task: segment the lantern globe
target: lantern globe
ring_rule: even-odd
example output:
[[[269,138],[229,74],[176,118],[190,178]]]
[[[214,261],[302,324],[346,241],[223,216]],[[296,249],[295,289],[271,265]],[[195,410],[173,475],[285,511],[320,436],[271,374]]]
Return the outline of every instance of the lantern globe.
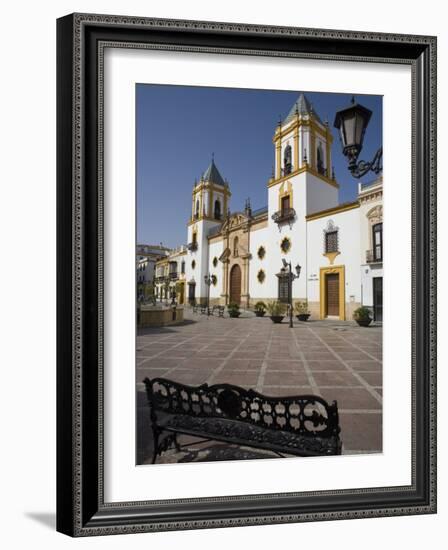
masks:
[[[335,118],[334,125],[339,131],[344,155],[348,156],[351,161],[355,161],[362,149],[365,131],[372,115],[372,111],[362,105],[355,102],[353,97],[351,106],[337,112]]]

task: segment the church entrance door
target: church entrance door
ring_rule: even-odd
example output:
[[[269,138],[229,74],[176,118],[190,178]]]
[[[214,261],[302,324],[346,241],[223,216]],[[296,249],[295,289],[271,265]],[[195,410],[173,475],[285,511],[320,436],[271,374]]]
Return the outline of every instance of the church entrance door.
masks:
[[[241,270],[239,265],[235,264],[232,268],[230,274],[230,303],[235,303],[240,305],[241,297]]]

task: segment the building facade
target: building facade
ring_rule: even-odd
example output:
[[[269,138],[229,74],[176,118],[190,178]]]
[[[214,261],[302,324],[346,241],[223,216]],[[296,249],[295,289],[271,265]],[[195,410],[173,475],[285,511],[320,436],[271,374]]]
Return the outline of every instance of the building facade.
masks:
[[[251,307],[258,301],[285,300],[285,280],[282,260],[301,267],[300,277],[292,282],[292,301],[306,301],[313,318],[351,319],[353,311],[362,304],[371,308],[377,320],[382,320],[382,178],[369,185],[359,184],[357,200],[349,203],[339,204],[339,185],[335,178],[331,160],[332,133],[327,122],[322,122],[305,95],[301,94],[285,119],[278,124],[273,136],[275,167],[267,186],[267,207],[252,212],[249,200],[242,211],[230,211],[230,185],[222,176],[213,160],[200,179],[193,184],[191,214],[187,227],[187,246],[182,256],[185,266],[182,281],[182,302],[221,304],[237,303],[244,307]],[[156,270],[165,277],[169,272],[170,258],[157,262]],[[208,286],[206,278],[213,282]]]
[[[186,262],[187,250],[186,246],[182,245],[175,249],[170,251],[166,256],[158,260],[155,267],[155,276],[154,280],[155,294],[156,301],[169,303],[175,300],[177,304],[183,305],[185,301],[186,289]]]

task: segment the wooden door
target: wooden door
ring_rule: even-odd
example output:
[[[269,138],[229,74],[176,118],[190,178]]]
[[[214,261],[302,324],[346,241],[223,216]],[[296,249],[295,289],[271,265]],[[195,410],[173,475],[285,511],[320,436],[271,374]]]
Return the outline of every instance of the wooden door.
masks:
[[[230,274],[230,298],[229,303],[235,303],[239,305],[241,300],[241,270],[239,265],[235,264],[232,268]]]
[[[373,297],[374,321],[382,321],[383,313],[383,281],[382,277],[373,277]]]
[[[329,316],[339,316],[339,274],[327,274],[326,277],[326,315]]]

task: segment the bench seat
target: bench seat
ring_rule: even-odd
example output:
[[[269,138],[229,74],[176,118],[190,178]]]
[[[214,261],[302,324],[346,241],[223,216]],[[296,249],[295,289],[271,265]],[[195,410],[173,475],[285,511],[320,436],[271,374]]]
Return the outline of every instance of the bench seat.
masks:
[[[226,419],[193,417],[185,415],[164,415],[157,424],[164,430],[207,439],[207,438],[239,445],[259,448],[279,453],[293,454],[299,456],[311,456],[334,455],[340,442],[336,436],[324,437],[295,434],[285,431],[265,428],[244,422]]]

